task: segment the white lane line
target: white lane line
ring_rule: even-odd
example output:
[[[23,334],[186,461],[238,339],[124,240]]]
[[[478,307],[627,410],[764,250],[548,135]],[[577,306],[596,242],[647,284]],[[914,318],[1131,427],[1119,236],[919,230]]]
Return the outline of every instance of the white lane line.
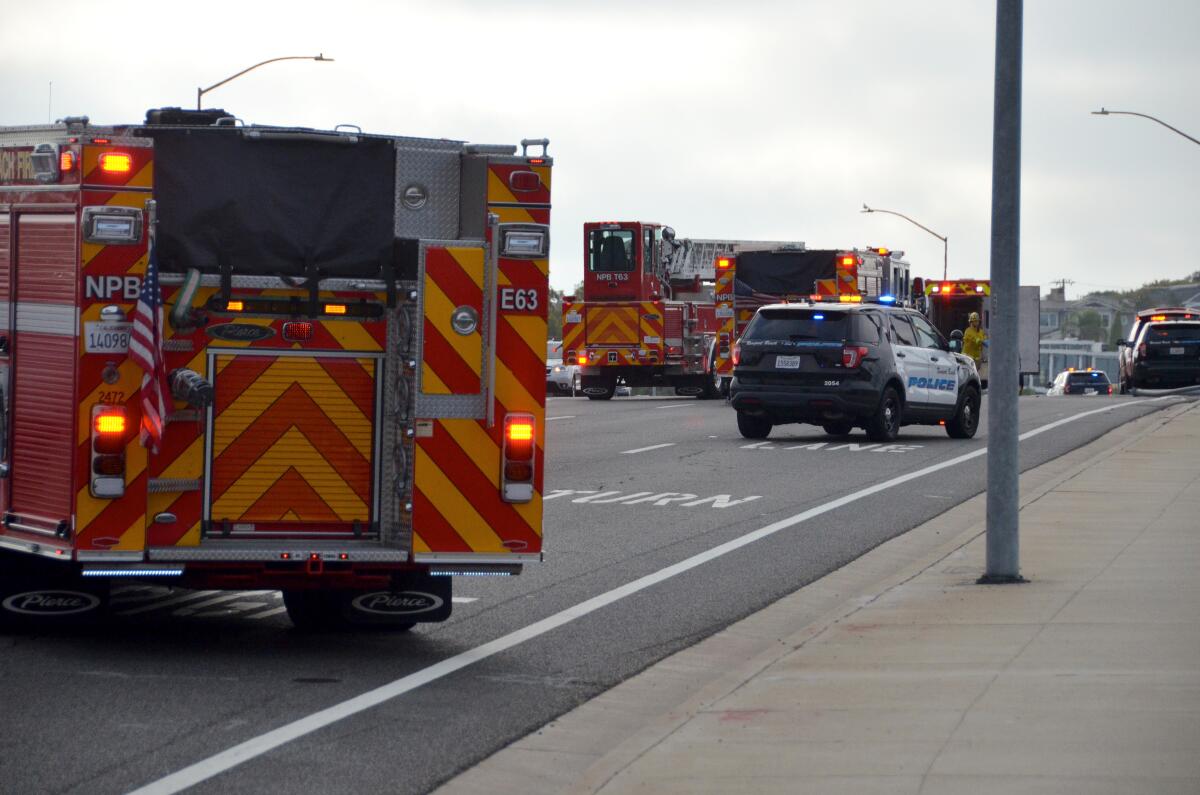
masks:
[[[621,451],[621,454],[634,454],[673,446],[677,443],[665,443],[634,449]]]
[[[576,417],[576,415],[563,415],[561,416],[549,417],[545,418],[546,422],[557,420],[568,419],[572,419]]]
[[[389,683],[250,739],[137,789],[127,795],[173,795],[260,756],[287,743],[400,696],[581,618],[623,599],[783,530],[885,490],[985,455],[988,448],[983,447],[966,454],[897,477],[844,496],[771,524],[609,591],[598,595],[523,628],[439,662]],[[1032,430],[1018,437],[1023,440],[1076,420],[1118,408],[1156,400],[1139,400],[1085,412]]]
[[[470,603],[476,601],[478,601],[479,597],[459,597],[455,596],[457,597],[452,597],[452,603]]]
[[[681,402],[679,403],[673,403],[666,405],[655,407],[659,410],[666,409],[670,409],[689,406],[695,404],[691,402]]]
[[[119,611],[118,610],[117,615],[131,615],[172,606],[219,593],[220,592],[211,590],[190,593],[184,595],[132,609]]]
[[[261,619],[286,612],[286,606],[280,606],[258,613],[242,616],[242,618],[249,619]]]

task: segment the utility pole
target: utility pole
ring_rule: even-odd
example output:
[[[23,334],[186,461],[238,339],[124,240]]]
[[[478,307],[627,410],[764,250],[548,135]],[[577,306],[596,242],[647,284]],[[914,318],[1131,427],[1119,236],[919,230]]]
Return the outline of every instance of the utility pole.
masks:
[[[991,300],[987,488],[986,570],[979,583],[996,584],[1024,582],[1019,565],[1019,417],[1018,400],[1019,378],[1018,336],[1021,116],[1023,0],[997,0],[991,234]]]

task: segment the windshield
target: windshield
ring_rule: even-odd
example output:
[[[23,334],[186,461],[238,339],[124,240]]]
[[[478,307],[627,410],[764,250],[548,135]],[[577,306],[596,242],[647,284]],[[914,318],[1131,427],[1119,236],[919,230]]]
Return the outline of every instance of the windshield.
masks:
[[[1092,372],[1082,372],[1070,373],[1068,377],[1068,383],[1075,385],[1090,383],[1095,384],[1109,384],[1107,376],[1104,372],[1094,371]]]
[[[763,341],[770,340],[840,342],[847,338],[848,316],[842,312],[784,309],[778,310],[760,310],[748,327],[744,335],[744,339]]]
[[[619,229],[614,230],[600,229],[592,232],[589,242],[589,271],[607,273],[614,272],[631,272],[635,269],[634,250],[634,231]]]
[[[1145,341],[1149,343],[1162,343],[1167,342],[1195,344],[1200,343],[1200,325],[1171,324],[1169,325],[1158,325],[1152,326],[1146,331]]]

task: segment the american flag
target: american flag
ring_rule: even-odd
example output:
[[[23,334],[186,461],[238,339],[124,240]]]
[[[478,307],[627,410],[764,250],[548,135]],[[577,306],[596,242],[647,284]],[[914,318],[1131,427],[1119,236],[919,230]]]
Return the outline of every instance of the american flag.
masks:
[[[162,349],[163,309],[155,250],[152,245],[146,271],[135,310],[128,352],[133,360],[144,372],[141,388],[142,421],[140,429],[140,443],[154,453],[158,453],[163,435],[170,392],[168,387]]]

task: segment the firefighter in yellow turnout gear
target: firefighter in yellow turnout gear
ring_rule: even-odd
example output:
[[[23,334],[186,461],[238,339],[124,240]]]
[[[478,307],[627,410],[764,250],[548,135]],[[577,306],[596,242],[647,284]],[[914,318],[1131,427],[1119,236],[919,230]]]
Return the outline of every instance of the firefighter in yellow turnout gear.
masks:
[[[972,312],[969,316],[967,329],[963,332],[963,343],[962,352],[973,359],[978,367],[981,361],[983,349],[987,340],[987,334],[981,327],[980,315],[976,312]]]

